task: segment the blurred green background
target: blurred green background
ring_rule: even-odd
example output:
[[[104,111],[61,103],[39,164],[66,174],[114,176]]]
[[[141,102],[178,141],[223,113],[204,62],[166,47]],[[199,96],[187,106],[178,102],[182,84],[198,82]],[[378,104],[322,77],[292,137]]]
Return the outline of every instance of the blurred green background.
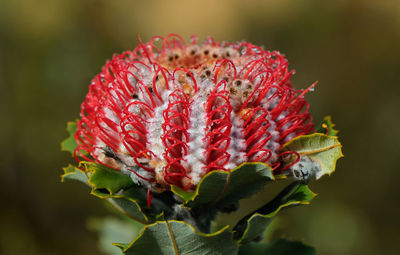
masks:
[[[400,157],[400,137],[398,133],[400,122],[400,1],[380,0],[293,1],[289,0],[272,1],[220,1],[204,0],[200,1],[66,0],[0,0],[0,164],[1,168],[0,183],[0,254],[103,254],[97,249],[98,235],[87,228],[87,219],[92,216],[101,217],[110,214],[100,200],[89,195],[86,187],[77,183],[60,184],[61,167],[73,161],[68,153],[60,152],[59,142],[66,137],[65,123],[77,117],[90,80],[113,53],[135,48],[139,33],[145,42],[155,35],[165,35],[172,32],[179,33],[186,38],[195,33],[202,39],[211,34],[218,40],[245,40],[285,53],[297,73],[292,81],[297,88],[304,88],[319,79],[317,90],[307,95],[316,125],[327,114],[331,115],[339,130],[345,157],[339,161],[336,173],[317,182],[311,182],[311,188],[319,194],[311,206],[293,209],[281,214],[276,223],[276,233],[317,246],[320,254],[398,254],[400,238],[400,205],[397,192],[400,179],[400,168],[396,162]]]

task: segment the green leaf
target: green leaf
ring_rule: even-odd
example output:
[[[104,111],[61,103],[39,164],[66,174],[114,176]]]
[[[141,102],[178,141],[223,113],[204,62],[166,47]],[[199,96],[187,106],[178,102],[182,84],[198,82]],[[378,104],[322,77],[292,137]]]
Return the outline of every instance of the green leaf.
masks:
[[[146,215],[143,212],[137,201],[127,198],[123,196],[113,196],[107,200],[117,209],[127,216],[143,224],[147,224],[148,223],[148,219]]]
[[[261,236],[272,220],[275,215],[282,209],[299,205],[309,204],[316,194],[312,192],[306,184],[298,182],[294,182],[288,186],[270,202],[251,213],[239,221],[234,228],[234,236],[240,243],[244,244],[255,240]]]
[[[142,255],[179,255],[203,255],[207,254],[224,255],[237,254],[238,250],[238,246],[236,242],[233,241],[231,232],[229,231],[227,227],[217,232],[210,234],[204,234],[196,232],[193,227],[186,223],[181,221],[159,221],[153,224],[145,226],[141,234],[126,248],[127,246],[123,244],[118,244],[119,247],[123,249],[124,254],[129,255],[139,254]]]
[[[270,244],[260,243],[259,244],[255,243],[251,243],[240,247],[238,255],[297,255],[316,255],[316,249],[303,243],[299,241],[292,241],[284,239],[279,239],[274,242]]]
[[[61,181],[63,182],[66,180],[74,180],[88,184],[88,178],[85,172],[78,168],[74,166],[70,165],[66,166],[68,167],[63,168],[64,173],[61,176]]]
[[[108,198],[112,196],[117,194],[120,190],[125,190],[135,185],[130,177],[116,170],[108,168],[99,164],[91,162],[82,161],[79,165],[84,166],[87,173],[91,173],[88,182],[92,187],[91,195],[92,194],[101,198]]]
[[[196,188],[196,191],[191,193],[186,192],[175,187],[172,190],[175,194],[181,197],[185,202],[185,206],[190,207],[196,207],[202,205],[212,205],[218,208],[223,208],[229,206],[238,202],[238,200],[251,196],[260,191],[263,187],[265,185],[275,179],[274,178],[271,167],[263,163],[249,162],[241,165],[229,171],[214,170],[204,176]]]
[[[172,207],[175,201],[171,192],[155,193],[154,192],[153,197],[151,200],[151,205],[152,206],[148,207],[147,202],[147,191],[143,188],[135,185],[127,190],[122,192],[120,192],[122,196],[126,198],[131,200],[135,200],[142,209],[145,214],[149,217],[149,221],[154,222],[160,214],[164,213],[167,217],[173,214],[173,209]]]
[[[343,156],[341,148],[342,146],[338,140],[336,136],[328,136],[323,134],[317,133],[313,133],[315,134],[298,136],[282,146],[282,151],[294,151],[298,153],[302,157],[308,157],[312,162],[316,164],[315,175],[317,180],[321,177],[326,174],[331,175],[335,170],[336,165],[336,161]]]
[[[191,200],[196,196],[196,192],[188,192],[177,186],[173,185],[171,185],[171,191],[175,194],[179,196],[181,198],[186,202]]]
[[[317,134],[318,133],[321,133],[330,136],[336,136],[339,131],[335,129],[334,128],[335,124],[333,124],[331,120],[331,116],[326,116],[319,125],[316,129]]]
[[[134,184],[130,177],[116,170],[111,169],[96,163],[82,161],[79,165],[85,168],[85,172],[78,168],[70,165],[64,169],[64,174],[61,176],[63,181],[69,179],[77,180],[85,183],[92,188],[91,193],[92,194],[100,198],[105,199],[115,208],[127,216],[143,224],[156,221],[156,216],[164,212],[167,216],[173,213],[171,206],[166,204],[164,200],[167,193],[155,194],[151,202],[151,207],[147,207],[147,197],[146,190]],[[170,195],[169,200],[171,200],[172,195]]]
[[[124,250],[128,249],[130,244],[128,243],[113,243],[113,245],[119,248],[120,248],[121,251],[124,252]]]
[[[146,193],[144,189],[135,185],[129,176],[127,176],[116,170],[110,169],[96,163],[90,162],[81,162],[80,165],[84,167],[86,171],[85,172],[78,168],[71,165],[64,168],[64,173],[61,177],[61,181],[68,180],[76,180],[89,185],[92,189],[90,193],[98,197],[106,199],[115,208],[127,216],[143,224],[155,221],[155,215],[162,213],[164,210],[170,215],[172,209],[163,203],[164,202],[157,198],[152,199],[152,206],[149,208],[146,203]]]
[[[61,145],[61,150],[64,151],[70,152],[73,156],[74,151],[78,146],[78,145],[74,137],[75,132],[76,132],[77,125],[76,121],[70,121],[68,122],[67,123],[67,130],[69,134],[69,137],[62,142]]]

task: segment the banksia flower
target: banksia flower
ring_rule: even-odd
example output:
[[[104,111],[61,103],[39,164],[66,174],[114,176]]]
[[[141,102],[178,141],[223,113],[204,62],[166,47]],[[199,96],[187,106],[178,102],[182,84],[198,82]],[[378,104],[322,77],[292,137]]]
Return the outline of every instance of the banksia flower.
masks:
[[[288,151],[284,152],[280,150],[283,144],[300,135],[308,134],[314,130],[304,95],[308,90],[295,90],[290,83],[290,78],[294,72],[289,70],[287,59],[279,52],[265,50],[248,42],[231,43],[227,42],[217,42],[210,38],[201,44],[196,44],[196,38],[192,37],[190,43],[186,43],[179,35],[171,34],[165,37],[155,37],[148,43],[140,43],[136,49],[115,56],[104,65],[101,73],[95,76],[89,87],[89,91],[81,107],[81,117],[75,137],[78,144],[75,154],[77,160],[83,159],[96,162],[130,175],[135,182],[154,191],[166,190],[172,184],[187,190],[194,189],[204,175],[213,170],[223,170],[228,171],[244,162],[263,162],[271,166],[278,174],[291,166],[284,159],[297,153]]]

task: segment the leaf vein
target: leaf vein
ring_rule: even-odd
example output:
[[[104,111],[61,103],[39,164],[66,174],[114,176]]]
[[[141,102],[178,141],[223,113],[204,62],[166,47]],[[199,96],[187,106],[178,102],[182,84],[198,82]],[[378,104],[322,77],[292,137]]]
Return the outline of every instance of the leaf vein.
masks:
[[[174,252],[175,255],[179,255],[180,254],[178,249],[174,235],[172,230],[170,226],[168,221],[167,220],[165,221],[168,229],[169,235],[170,235],[172,244],[173,244]]]
[[[341,144],[334,144],[336,145],[332,145],[328,147],[312,150],[300,152],[298,153],[302,156],[304,156],[317,153],[326,151],[337,147],[341,147]]]
[[[217,198],[214,202],[213,204],[215,204],[219,202],[225,195],[228,189],[228,187],[230,183],[231,176],[231,172],[229,170],[227,177],[224,187],[220,194],[219,194]]]

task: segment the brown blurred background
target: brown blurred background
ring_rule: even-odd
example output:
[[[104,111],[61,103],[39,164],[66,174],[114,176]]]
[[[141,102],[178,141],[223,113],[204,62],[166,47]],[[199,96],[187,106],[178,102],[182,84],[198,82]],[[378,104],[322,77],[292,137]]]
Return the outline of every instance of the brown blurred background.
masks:
[[[316,125],[327,114],[331,115],[339,130],[345,157],[339,161],[336,173],[317,182],[311,182],[311,189],[320,194],[310,206],[289,210],[278,217],[279,231],[289,238],[300,239],[317,247],[320,254],[397,254],[400,249],[400,207],[398,189],[400,178],[400,137],[398,133],[400,122],[400,1],[380,0],[358,0],[315,1],[307,0],[248,1],[176,0],[163,1],[103,0],[0,0],[0,164],[1,168],[0,183],[0,254],[102,254],[97,249],[97,234],[87,229],[87,219],[91,216],[100,217],[109,214],[100,200],[89,195],[86,187],[77,183],[60,184],[61,167],[73,161],[68,153],[60,152],[59,142],[66,137],[65,123],[78,117],[79,110],[91,79],[113,53],[135,48],[138,34],[146,41],[154,35],[165,35],[172,32],[179,33],[186,38],[195,33],[202,39],[211,34],[218,40],[245,40],[285,53],[297,73],[292,81],[297,88],[304,88],[319,79],[316,91],[307,95]]]

